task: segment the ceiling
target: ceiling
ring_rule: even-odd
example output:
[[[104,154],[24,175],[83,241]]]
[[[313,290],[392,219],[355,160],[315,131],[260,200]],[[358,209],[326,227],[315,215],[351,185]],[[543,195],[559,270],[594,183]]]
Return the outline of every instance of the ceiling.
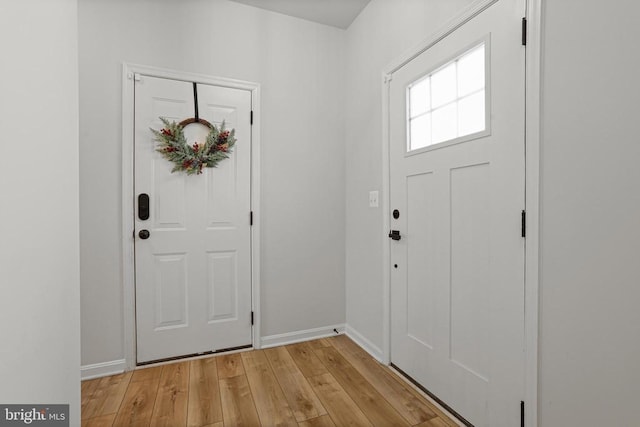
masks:
[[[240,3],[311,21],[344,29],[348,27],[369,2],[371,0],[230,0]]]

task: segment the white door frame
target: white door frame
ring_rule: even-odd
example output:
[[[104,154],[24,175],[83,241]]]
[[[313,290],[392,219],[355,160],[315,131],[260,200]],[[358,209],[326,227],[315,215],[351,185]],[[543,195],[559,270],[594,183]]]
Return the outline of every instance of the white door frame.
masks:
[[[126,370],[133,370],[136,364],[135,276],[134,253],[134,158],[134,87],[136,75],[142,75],[247,90],[251,92],[251,108],[253,112],[253,124],[251,128],[251,209],[253,213],[254,222],[251,228],[251,256],[252,278],[251,304],[254,315],[254,324],[252,330],[252,344],[254,348],[260,348],[260,230],[260,197],[261,193],[260,180],[260,85],[256,83],[192,73],[165,69],[135,64],[123,63],[122,74],[122,206],[123,290],[124,320],[123,324],[124,342],[124,351]]]
[[[538,352],[539,282],[538,276],[539,260],[539,192],[540,144],[541,44],[541,14],[542,0],[526,0],[527,36],[525,78],[525,156],[525,204],[527,212],[525,254],[525,323],[525,425],[537,426],[538,390]],[[393,73],[437,43],[452,32],[499,0],[476,0],[434,34],[397,58],[383,69],[382,76],[382,168],[382,233],[386,234],[390,228],[390,204],[389,200],[390,188],[390,134],[389,83],[393,77]],[[384,239],[383,248],[383,329],[382,362],[388,365],[391,361],[390,262],[390,239]]]

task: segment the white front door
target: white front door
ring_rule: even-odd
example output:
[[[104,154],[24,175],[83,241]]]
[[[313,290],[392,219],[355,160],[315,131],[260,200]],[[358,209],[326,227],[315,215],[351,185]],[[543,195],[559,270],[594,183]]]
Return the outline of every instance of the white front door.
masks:
[[[200,84],[196,85],[199,117],[219,126],[224,119],[227,129],[235,129],[237,141],[229,158],[221,161],[216,168],[205,168],[201,175],[187,175],[183,172],[171,172],[173,165],[156,151],[157,146],[150,128],[159,130],[163,127],[160,116],[176,122],[195,117],[194,88],[193,83],[140,75],[140,80],[135,82],[135,240],[137,357],[139,363],[242,346],[251,345],[251,238],[250,233],[251,91]],[[209,128],[195,122],[183,127],[188,144],[204,141]],[[148,220],[140,210],[141,195],[148,195],[149,204]]]
[[[416,380],[474,426],[511,427],[520,424],[520,405],[524,392],[524,242],[521,232],[521,215],[524,208],[524,125],[525,51],[521,41],[521,20],[525,13],[523,0],[499,0],[392,74],[390,84],[390,209],[399,211],[390,218],[390,228],[399,232],[391,242],[391,362]]]

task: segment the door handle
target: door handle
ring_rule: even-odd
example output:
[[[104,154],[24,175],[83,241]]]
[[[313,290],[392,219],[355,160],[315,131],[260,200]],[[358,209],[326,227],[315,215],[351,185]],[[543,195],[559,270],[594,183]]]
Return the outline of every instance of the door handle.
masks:
[[[389,233],[388,237],[392,239],[393,240],[397,240],[395,241],[401,240],[401,236],[399,230],[391,230]]]
[[[144,229],[145,230],[141,230],[138,234],[141,239],[145,240],[149,238],[150,237],[150,233],[148,230]]]

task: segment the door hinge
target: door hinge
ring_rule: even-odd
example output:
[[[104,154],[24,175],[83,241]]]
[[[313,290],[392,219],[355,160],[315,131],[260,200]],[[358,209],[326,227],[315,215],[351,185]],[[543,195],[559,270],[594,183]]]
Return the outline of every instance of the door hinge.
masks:
[[[525,238],[526,236],[526,211],[524,210],[522,210],[521,215],[521,237]]]
[[[525,405],[524,401],[521,401],[520,404],[520,426],[523,427],[525,426]]]
[[[253,121],[254,121],[253,117],[254,115],[253,110],[251,110],[250,115],[250,124],[253,125]]]
[[[527,42],[527,21],[526,17],[523,17],[522,20],[522,27],[521,42],[523,46],[526,46]]]
[[[250,226],[254,225],[253,224],[253,211],[250,211]]]
[[[254,323],[254,313],[255,312],[251,311],[251,324],[253,327]]]

